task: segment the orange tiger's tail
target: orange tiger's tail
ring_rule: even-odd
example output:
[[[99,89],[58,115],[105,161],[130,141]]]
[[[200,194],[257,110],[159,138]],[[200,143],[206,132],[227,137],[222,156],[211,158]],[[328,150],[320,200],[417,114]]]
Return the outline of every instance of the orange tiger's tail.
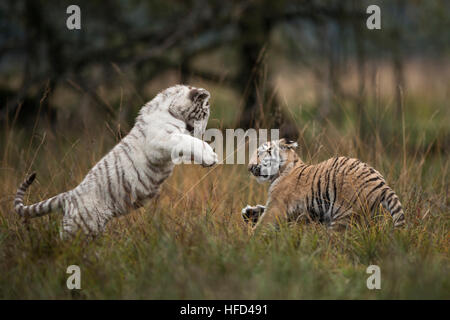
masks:
[[[389,189],[383,196],[382,200],[381,198],[381,203],[384,208],[391,214],[394,224],[395,227],[400,227],[404,225],[405,223],[404,212],[402,206],[398,197],[392,189]]]

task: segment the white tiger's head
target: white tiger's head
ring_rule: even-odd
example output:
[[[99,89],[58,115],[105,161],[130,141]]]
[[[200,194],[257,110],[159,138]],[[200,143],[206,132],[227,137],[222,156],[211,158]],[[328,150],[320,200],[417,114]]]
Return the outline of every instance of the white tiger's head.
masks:
[[[274,180],[287,168],[289,164],[297,162],[299,159],[295,151],[298,146],[297,142],[289,141],[285,139],[275,140],[264,143],[258,147],[258,148],[250,159],[248,166],[248,170],[253,174],[260,183]]]
[[[169,113],[174,117],[179,119],[185,122],[187,131],[194,134],[194,129],[197,129],[199,133],[204,133],[210,113],[210,103],[209,105],[210,94],[206,89],[184,85],[178,85],[164,90],[161,94],[171,100],[168,109]]]
[[[163,121],[164,114],[182,121],[185,125],[185,128],[189,133],[194,134],[194,128],[196,133],[203,134],[205,130],[209,118],[210,110],[209,100],[210,94],[207,90],[186,85],[175,85],[160,92],[155,98],[150,101],[141,109],[137,120],[146,120],[155,121],[155,112],[161,112],[163,113],[158,115],[158,118]]]

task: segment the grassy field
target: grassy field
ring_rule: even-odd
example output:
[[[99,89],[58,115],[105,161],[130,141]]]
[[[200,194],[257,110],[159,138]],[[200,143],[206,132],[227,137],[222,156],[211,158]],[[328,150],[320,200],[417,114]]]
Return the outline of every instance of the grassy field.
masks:
[[[285,104],[285,111],[292,115],[301,130],[299,155],[307,162],[316,163],[337,154],[357,157],[377,168],[398,194],[404,206],[407,222],[405,228],[394,231],[390,219],[382,219],[367,226],[356,226],[343,233],[331,234],[321,225],[295,226],[283,231],[253,237],[249,235],[241,220],[240,211],[246,204],[264,203],[267,196],[267,186],[258,184],[250,178],[244,165],[221,165],[206,169],[192,165],[178,166],[163,187],[160,196],[144,207],[112,222],[104,236],[90,243],[80,241],[64,242],[59,239],[60,215],[56,213],[24,224],[11,209],[15,190],[27,172],[38,171],[37,180],[25,197],[26,204],[38,201],[76,186],[92,166],[116,141],[114,130],[102,123],[96,127],[83,126],[78,130],[60,128],[55,131],[47,130],[37,123],[35,130],[6,127],[1,131],[0,204],[0,299],[103,299],[107,298],[146,299],[450,299],[449,228],[450,217],[449,194],[449,152],[450,122],[448,100],[414,96],[406,96],[402,116],[395,118],[391,98],[367,104],[369,136],[360,140],[356,111],[344,104],[335,106],[341,116],[332,113],[326,121],[319,121],[313,115],[314,108],[300,108],[290,100]],[[227,93],[210,89],[213,94],[211,124],[226,128],[228,124],[221,121],[230,103]],[[381,290],[368,290],[366,286],[366,268],[373,263],[381,268]],[[66,267],[74,264],[81,267],[81,290],[66,289]]]

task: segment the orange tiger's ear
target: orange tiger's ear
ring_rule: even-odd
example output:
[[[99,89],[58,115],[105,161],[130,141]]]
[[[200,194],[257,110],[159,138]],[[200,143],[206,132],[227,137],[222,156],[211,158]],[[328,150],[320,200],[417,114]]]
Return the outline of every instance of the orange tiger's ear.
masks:
[[[298,147],[298,143],[294,141],[287,139],[284,138],[280,140],[280,146],[281,148],[290,149],[297,149]]]

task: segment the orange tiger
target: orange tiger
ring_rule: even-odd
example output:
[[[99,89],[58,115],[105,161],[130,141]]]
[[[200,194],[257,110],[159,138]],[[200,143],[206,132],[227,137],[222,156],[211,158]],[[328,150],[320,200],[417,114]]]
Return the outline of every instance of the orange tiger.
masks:
[[[270,182],[269,195],[266,205],[248,206],[242,209],[242,215],[245,222],[249,223],[255,228],[272,224],[278,225],[283,222],[308,221],[317,221],[325,224],[333,229],[340,229],[347,226],[349,221],[358,213],[365,212],[374,213],[381,206],[389,212],[392,217],[395,227],[402,226],[405,222],[403,209],[398,197],[378,171],[357,159],[344,157],[335,157],[314,165],[304,163],[296,153],[297,143],[281,139],[262,144],[256,151],[249,161],[248,169],[256,178],[260,182]]]

